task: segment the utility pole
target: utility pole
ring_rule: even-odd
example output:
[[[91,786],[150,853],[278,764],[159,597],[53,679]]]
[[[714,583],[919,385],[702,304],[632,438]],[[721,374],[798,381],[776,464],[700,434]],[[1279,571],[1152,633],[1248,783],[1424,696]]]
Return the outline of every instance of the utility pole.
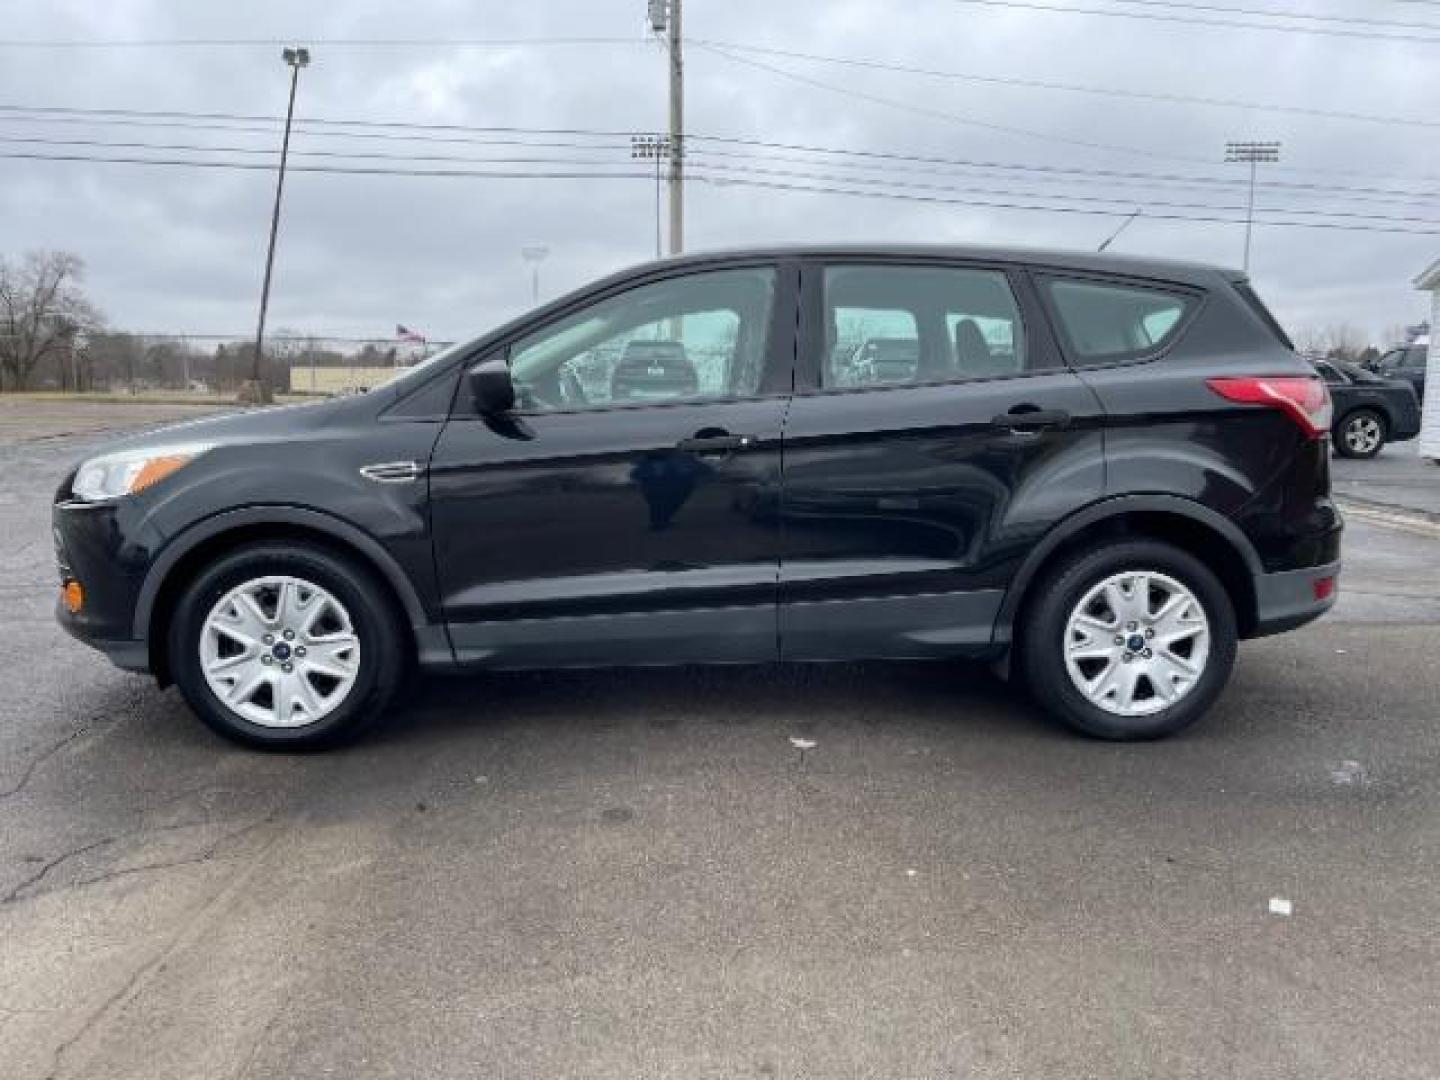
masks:
[[[669,148],[670,167],[668,180],[669,202],[669,253],[675,256],[684,251],[683,179],[684,135],[683,109],[682,0],[649,0],[648,9],[651,28],[656,34],[665,33],[669,64]]]
[[[275,199],[270,229],[257,328],[251,382],[241,389],[241,400],[260,404],[272,401],[273,395],[263,376],[262,364],[264,332],[279,223],[292,122],[300,69],[310,64],[309,48],[295,47],[282,50],[282,60],[292,69],[291,82],[281,152]]]
[[[1248,273],[1250,260],[1257,168],[1258,163],[1275,163],[1279,161],[1281,143],[1277,141],[1262,142],[1227,142],[1225,163],[1249,163],[1249,189],[1247,209],[1243,268]]]

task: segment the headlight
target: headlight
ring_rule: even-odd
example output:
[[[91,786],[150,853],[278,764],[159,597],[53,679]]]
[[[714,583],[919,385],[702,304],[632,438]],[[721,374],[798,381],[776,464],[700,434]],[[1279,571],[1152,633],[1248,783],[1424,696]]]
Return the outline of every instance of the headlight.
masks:
[[[192,443],[121,451],[88,460],[81,465],[72,484],[72,493],[75,498],[85,501],[96,501],[115,498],[144,490],[174,473],[211,448],[210,444],[196,444]]]

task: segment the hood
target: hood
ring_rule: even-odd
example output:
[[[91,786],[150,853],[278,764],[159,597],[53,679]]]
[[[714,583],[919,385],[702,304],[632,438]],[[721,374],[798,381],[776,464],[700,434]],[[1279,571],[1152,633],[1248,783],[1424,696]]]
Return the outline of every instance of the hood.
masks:
[[[126,435],[95,447],[86,457],[93,457],[116,451],[181,443],[212,443],[217,445],[278,440],[327,426],[337,418],[355,411],[357,405],[374,405],[356,396],[268,408],[251,408],[174,423]]]

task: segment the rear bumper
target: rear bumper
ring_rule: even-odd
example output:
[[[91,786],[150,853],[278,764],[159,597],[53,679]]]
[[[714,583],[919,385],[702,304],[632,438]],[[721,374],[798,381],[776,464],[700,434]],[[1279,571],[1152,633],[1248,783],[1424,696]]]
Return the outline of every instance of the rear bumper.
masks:
[[[1338,596],[1341,564],[1338,560],[1324,565],[1295,570],[1253,575],[1256,604],[1256,620],[1253,629],[1245,636],[1250,638],[1266,636],[1290,630],[1316,619],[1333,607]]]

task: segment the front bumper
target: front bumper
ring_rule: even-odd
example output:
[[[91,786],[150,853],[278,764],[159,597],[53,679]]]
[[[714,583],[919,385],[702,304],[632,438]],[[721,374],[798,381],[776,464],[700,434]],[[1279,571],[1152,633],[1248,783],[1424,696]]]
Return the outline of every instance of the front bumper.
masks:
[[[1253,576],[1256,605],[1256,619],[1253,629],[1245,636],[1253,638],[1281,633],[1316,619],[1333,607],[1338,596],[1341,564],[1338,560],[1324,565],[1296,570],[1257,574]]]
[[[77,581],[83,591],[83,603],[73,612],[60,597],[56,605],[56,620],[74,638],[101,651],[121,669],[149,671],[149,649],[143,633],[136,633],[135,615],[146,570],[159,544],[150,527],[128,503],[84,503],[60,500],[52,508],[52,525],[60,588]]]

